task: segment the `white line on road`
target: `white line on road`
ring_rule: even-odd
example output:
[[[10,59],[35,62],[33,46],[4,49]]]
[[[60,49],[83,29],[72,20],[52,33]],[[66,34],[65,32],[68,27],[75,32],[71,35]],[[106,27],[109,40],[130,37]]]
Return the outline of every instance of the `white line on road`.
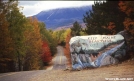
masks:
[[[62,56],[60,56],[60,64],[62,64]]]

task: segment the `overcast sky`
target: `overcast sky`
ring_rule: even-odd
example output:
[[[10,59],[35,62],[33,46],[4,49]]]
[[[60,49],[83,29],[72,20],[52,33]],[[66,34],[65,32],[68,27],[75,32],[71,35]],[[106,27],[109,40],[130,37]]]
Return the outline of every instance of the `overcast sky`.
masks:
[[[19,6],[23,6],[24,7],[22,11],[20,12],[24,12],[23,13],[27,18],[27,16],[31,16],[37,14],[42,11],[45,10],[53,9],[58,8],[73,7],[77,7],[90,5],[94,4],[94,1],[19,1]]]

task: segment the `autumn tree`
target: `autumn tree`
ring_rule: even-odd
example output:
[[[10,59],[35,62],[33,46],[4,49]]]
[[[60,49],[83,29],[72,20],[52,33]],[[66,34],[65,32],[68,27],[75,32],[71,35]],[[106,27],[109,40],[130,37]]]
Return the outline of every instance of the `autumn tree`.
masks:
[[[47,31],[44,36],[44,37],[41,37],[44,35],[41,32],[40,26],[42,25],[43,28],[43,24],[39,24],[39,21],[35,18],[26,18],[20,11],[21,7],[18,7],[18,1],[16,0],[3,1],[0,0],[0,29],[1,27],[0,34],[0,72],[18,71],[24,70],[28,70],[39,69],[43,66],[43,63],[41,57],[43,49],[42,48],[43,43],[42,42],[43,38],[45,38],[45,39],[48,43],[50,47],[49,48],[53,51],[51,52],[55,52],[57,51],[51,49],[56,49],[56,45],[54,40],[51,34],[52,32],[51,33],[44,28],[41,29],[43,29],[46,31]]]
[[[25,53],[24,42],[24,37],[23,33],[25,28],[26,18],[20,11],[20,8],[18,6],[18,1],[16,0],[10,0],[6,2],[5,0],[4,4],[6,5],[5,10],[6,8],[6,14],[5,12],[6,19],[9,24],[8,26],[10,33],[11,37],[13,41],[15,53],[14,53],[16,58],[14,59],[15,61],[16,70],[19,70],[20,72],[22,65],[22,61],[24,57]]]
[[[43,61],[44,65],[48,65],[49,63],[52,59],[51,53],[48,43],[45,41],[43,41],[42,49],[43,49],[41,57]]]
[[[119,5],[119,9],[123,12],[126,13],[127,16],[126,17],[124,20],[123,25],[124,23],[125,28],[123,28],[127,31],[129,38],[125,39],[127,40],[127,45],[128,43],[129,50],[133,51],[134,49],[134,5],[133,7],[134,1],[120,1],[118,5]],[[133,56],[134,56],[134,55],[133,54]]]
[[[25,39],[25,47],[27,48],[26,53],[24,60],[24,64],[23,62],[24,66],[24,70],[27,70],[40,69],[42,65],[41,59],[42,49],[42,40],[40,32],[40,29],[38,25],[38,20],[36,18],[32,17],[31,17],[28,19],[27,28],[24,33]]]
[[[53,38],[54,36],[55,41],[57,41],[60,46],[62,42],[65,42],[64,38],[65,39],[64,35],[65,31],[66,30],[56,30],[58,31],[54,31],[52,34]]]
[[[1,1],[0,2],[0,72],[5,72],[14,71],[15,70],[14,65],[14,57],[15,59],[14,55],[13,42],[13,41],[10,35],[10,32],[8,28],[9,24],[6,19],[6,15],[4,14],[6,14],[6,10],[5,9],[6,5]]]
[[[39,24],[41,36],[42,38],[42,40],[47,41],[50,49],[51,51],[52,56],[56,53],[56,49],[57,43],[56,39],[52,36],[53,34],[53,32],[46,29],[45,24],[42,22],[37,23]]]
[[[71,29],[69,28],[65,30],[67,31],[64,33],[65,39],[66,45],[65,43],[64,53],[68,60],[68,65],[71,66],[71,60],[70,51],[70,47],[69,42],[72,36],[71,35]]]

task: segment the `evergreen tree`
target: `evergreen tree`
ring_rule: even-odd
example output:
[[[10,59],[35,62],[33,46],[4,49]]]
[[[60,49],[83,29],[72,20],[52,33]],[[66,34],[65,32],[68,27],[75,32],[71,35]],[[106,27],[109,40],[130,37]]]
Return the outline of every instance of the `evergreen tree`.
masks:
[[[98,1],[93,4],[95,5],[92,5],[92,10],[90,10],[87,12],[86,13],[84,16],[84,17],[83,21],[85,22],[87,27],[86,28],[86,33],[89,34],[115,34],[124,29],[123,23],[122,23],[125,17],[125,14],[121,12],[118,8],[118,1],[108,1],[104,2],[100,1]]]
[[[73,23],[73,27],[71,29],[71,35],[74,36],[80,36],[80,32],[82,29],[80,24],[76,21]]]

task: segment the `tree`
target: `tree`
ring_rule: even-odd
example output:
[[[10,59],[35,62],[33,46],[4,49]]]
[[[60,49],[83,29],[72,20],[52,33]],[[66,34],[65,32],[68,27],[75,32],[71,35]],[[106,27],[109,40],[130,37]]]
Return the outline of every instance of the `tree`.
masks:
[[[8,26],[10,33],[11,37],[13,41],[15,53],[14,53],[16,57],[14,60],[15,60],[15,64],[17,64],[14,66],[18,66],[16,68],[16,70],[19,70],[20,71],[22,66],[22,62],[25,54],[24,41],[24,35],[23,35],[25,27],[26,19],[24,15],[20,12],[20,8],[18,6],[18,1],[14,0],[10,0],[6,2],[3,3],[7,6],[5,7],[6,11],[6,14],[5,12],[6,19],[9,24]]]
[[[80,32],[82,29],[80,24],[76,21],[73,23],[73,27],[71,29],[71,35],[74,36],[80,36]]]
[[[42,22],[37,23],[39,24],[41,36],[43,41],[47,41],[49,45],[49,47],[51,51],[52,57],[56,52],[56,47],[57,43],[56,39],[52,36],[53,32],[48,30],[45,28],[45,24]]]
[[[9,32],[8,25],[9,25],[6,19],[5,13],[6,13],[4,9],[4,8],[1,9],[1,7],[5,7],[7,6],[3,5],[5,4],[0,1],[0,72],[5,72],[14,71],[14,57],[15,59],[14,54],[13,41],[10,35],[10,30]]]
[[[133,51],[134,49],[134,5],[133,7],[134,1],[120,1],[118,5],[119,5],[119,8],[122,12],[126,13],[127,16],[126,17],[124,20],[123,25],[124,23],[125,28],[124,28],[127,32],[129,37],[126,39],[128,46],[130,51]],[[134,58],[134,55],[133,56]]]
[[[45,65],[47,65],[52,59],[51,52],[47,42],[45,41],[44,41],[42,46],[43,50],[43,52],[41,56],[42,59]]]
[[[93,4],[95,5],[92,5],[92,10],[90,10],[87,12],[86,13],[84,16],[84,17],[83,21],[85,22],[87,27],[86,26],[86,31],[84,31],[88,34],[115,34],[124,29],[124,27],[122,23],[125,17],[125,14],[121,12],[118,8],[118,1],[108,1],[104,2],[100,1],[98,1]]]
[[[71,63],[71,59],[70,52],[70,47],[69,42],[71,38],[71,29],[69,29],[71,28],[67,29],[64,35],[66,36],[65,39],[66,45],[65,43],[64,53],[68,60],[68,64],[70,67]]]
[[[25,39],[25,48],[27,49],[26,51],[26,55],[25,55],[23,64],[24,66],[24,70],[27,70],[40,69],[42,65],[41,59],[42,49],[42,40],[40,32],[40,29],[38,25],[38,20],[34,17],[30,17],[27,22],[27,28],[24,33]]]
[[[26,18],[20,11],[20,9],[22,8],[18,7],[18,1],[16,0],[3,1],[0,0],[0,29],[1,27],[0,34],[0,72],[18,71],[25,69],[23,70],[27,70],[40,69],[43,65],[41,57],[43,49],[42,48],[42,40],[48,41],[47,43],[49,44],[53,53],[54,52],[56,51],[52,49],[56,49],[56,44],[51,34],[52,33],[54,32],[50,31],[50,32],[43,28],[45,31],[46,32],[44,36],[43,34],[45,33],[41,33],[40,25],[42,28],[45,25],[41,23],[41,25],[39,22],[36,18]]]
[[[66,30],[59,30],[57,31],[53,31],[52,35],[55,40],[55,43],[56,41],[58,45],[61,45],[61,43],[65,43],[65,39],[64,41],[65,37],[64,34]]]

